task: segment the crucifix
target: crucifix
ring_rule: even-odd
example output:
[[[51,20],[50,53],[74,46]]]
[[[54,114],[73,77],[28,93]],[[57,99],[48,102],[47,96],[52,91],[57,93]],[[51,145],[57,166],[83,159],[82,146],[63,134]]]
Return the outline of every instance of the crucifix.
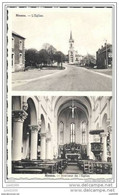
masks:
[[[72,99],[72,105],[69,107],[72,111],[72,118],[74,118],[74,112],[77,107],[74,106],[74,101]]]

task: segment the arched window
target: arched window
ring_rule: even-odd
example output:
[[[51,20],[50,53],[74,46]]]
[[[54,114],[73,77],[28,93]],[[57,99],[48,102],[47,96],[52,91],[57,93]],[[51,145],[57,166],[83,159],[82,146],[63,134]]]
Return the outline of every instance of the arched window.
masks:
[[[75,123],[71,123],[70,136],[70,140],[71,144],[73,142],[75,142]]]

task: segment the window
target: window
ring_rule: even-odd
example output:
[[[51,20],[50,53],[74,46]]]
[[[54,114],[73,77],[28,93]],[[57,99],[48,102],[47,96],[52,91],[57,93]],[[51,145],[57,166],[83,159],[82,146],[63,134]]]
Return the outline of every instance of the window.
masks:
[[[19,40],[19,49],[22,50],[22,42],[23,41]]]
[[[19,57],[19,63],[22,64],[22,54],[20,52]]]
[[[72,142],[70,143],[75,142],[75,124],[73,123],[71,123],[70,138],[70,142]]]
[[[12,48],[14,48],[14,38],[12,36]]]

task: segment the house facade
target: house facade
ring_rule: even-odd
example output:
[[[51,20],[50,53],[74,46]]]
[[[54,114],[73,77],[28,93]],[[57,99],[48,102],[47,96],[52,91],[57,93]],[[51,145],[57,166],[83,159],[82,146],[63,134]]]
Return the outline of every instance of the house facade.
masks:
[[[98,50],[96,53],[96,60],[97,68],[104,68],[105,69],[113,67],[112,66],[112,45],[110,44],[104,43],[106,44],[99,49]]]
[[[25,38],[18,34],[14,32],[12,32],[12,72],[15,72],[24,70],[25,66]]]

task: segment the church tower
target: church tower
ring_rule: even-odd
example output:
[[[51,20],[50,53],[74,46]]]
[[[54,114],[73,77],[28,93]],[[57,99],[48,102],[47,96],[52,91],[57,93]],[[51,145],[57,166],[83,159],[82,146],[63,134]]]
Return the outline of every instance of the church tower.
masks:
[[[69,58],[69,64],[74,64],[75,62],[75,56],[74,45],[74,41],[72,37],[72,30],[70,33],[69,46],[69,50],[68,54]]]

